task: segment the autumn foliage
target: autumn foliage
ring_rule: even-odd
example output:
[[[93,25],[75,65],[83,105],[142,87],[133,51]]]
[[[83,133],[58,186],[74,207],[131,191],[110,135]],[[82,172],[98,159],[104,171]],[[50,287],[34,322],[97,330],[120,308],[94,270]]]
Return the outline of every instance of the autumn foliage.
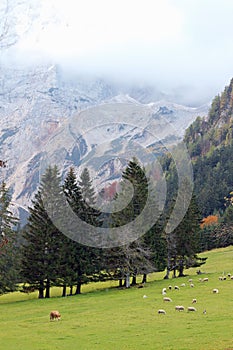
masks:
[[[201,229],[202,229],[206,226],[210,226],[215,225],[218,223],[218,216],[214,215],[210,215],[207,217],[202,219],[202,221],[200,225]]]

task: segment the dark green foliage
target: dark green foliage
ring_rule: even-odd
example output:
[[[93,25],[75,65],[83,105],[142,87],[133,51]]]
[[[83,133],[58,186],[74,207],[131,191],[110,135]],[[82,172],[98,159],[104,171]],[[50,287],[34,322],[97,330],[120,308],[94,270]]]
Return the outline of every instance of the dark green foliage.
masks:
[[[23,235],[25,242],[22,249],[22,259],[21,272],[25,282],[39,291],[39,298],[44,298],[44,290],[46,290],[46,297],[50,297],[50,287],[56,284],[56,281],[59,276],[61,257],[61,253],[63,241],[63,236],[56,227],[50,217],[46,208],[51,208],[50,210],[58,212],[61,211],[61,203],[59,203],[59,196],[62,190],[60,183],[61,180],[56,167],[53,168],[49,167],[46,171],[42,178],[41,184],[35,198],[32,202],[32,207],[29,208],[30,214],[25,232]]]
[[[19,258],[19,251],[17,243],[17,233],[14,229],[17,219],[9,209],[11,202],[11,198],[9,190],[7,187],[5,182],[2,182],[0,189],[0,294],[2,294],[15,291],[19,282],[19,272],[18,268]]]

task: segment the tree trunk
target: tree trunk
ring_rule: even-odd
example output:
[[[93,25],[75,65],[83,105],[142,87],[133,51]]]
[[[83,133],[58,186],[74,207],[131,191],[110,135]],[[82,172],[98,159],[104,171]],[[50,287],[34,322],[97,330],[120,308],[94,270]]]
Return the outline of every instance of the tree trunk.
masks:
[[[81,285],[83,285],[79,282],[80,283],[77,283],[75,294],[75,295],[80,294],[81,294]]]
[[[38,290],[39,292],[38,298],[40,298],[38,299],[44,298],[44,288],[43,281],[40,281],[40,285]]]
[[[66,295],[66,291],[67,287],[65,283],[63,286],[62,295],[62,297],[65,297]]]
[[[137,284],[136,279],[136,275],[132,277],[132,280],[131,285],[136,285]]]
[[[46,289],[45,298],[50,298],[50,281],[51,280],[47,279],[46,284]]]
[[[178,270],[179,272],[179,277],[184,277],[184,272],[183,274],[184,270],[184,259],[180,259],[179,264]]]
[[[121,279],[119,279],[119,287],[123,287],[123,280]]]
[[[125,280],[125,284],[126,288],[130,288],[130,274],[128,273],[127,272]]]
[[[142,283],[146,283],[147,281],[147,274],[143,274],[143,276]]]
[[[68,295],[72,296],[73,290],[73,286],[70,286],[70,294]]]

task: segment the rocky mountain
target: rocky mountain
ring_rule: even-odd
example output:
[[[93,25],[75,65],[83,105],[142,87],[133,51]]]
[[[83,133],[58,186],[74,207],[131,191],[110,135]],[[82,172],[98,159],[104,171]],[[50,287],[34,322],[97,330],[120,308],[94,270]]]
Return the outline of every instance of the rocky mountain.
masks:
[[[18,68],[7,66],[1,66],[0,71],[0,158],[7,161],[7,167],[1,169],[1,176],[12,189],[13,201],[21,211],[26,210],[37,188],[41,175],[48,164],[55,163],[59,165],[61,171],[64,175],[71,164],[77,167],[88,166],[93,174],[97,187],[103,185],[106,181],[118,178],[122,167],[131,156],[135,155],[142,158],[145,163],[149,162],[160,153],[162,148],[169,147],[182,139],[185,129],[199,116],[205,116],[208,106],[204,106],[197,108],[186,107],[161,98],[166,96],[156,91],[149,93],[148,87],[144,89],[135,87],[128,88],[107,82],[102,79],[89,79],[82,77],[66,78],[60,69],[54,65],[42,65],[42,66]]]

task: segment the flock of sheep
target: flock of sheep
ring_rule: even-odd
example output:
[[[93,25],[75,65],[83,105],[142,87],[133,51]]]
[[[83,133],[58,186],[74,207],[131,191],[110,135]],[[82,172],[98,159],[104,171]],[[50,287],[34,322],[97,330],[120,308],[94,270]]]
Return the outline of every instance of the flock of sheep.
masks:
[[[172,300],[170,297],[166,296],[168,291],[173,289],[176,290],[180,290],[180,287],[176,285],[173,288],[170,284],[168,287],[169,288],[163,288],[162,291],[163,298],[163,302],[172,302]],[[226,276],[221,276],[220,275],[219,280],[224,280],[229,279],[233,280],[233,275],[230,274],[230,273]],[[182,305],[176,305],[175,308],[176,311],[185,311],[185,307]],[[187,308],[187,312],[195,312],[198,310],[193,306],[188,306]],[[200,277],[199,282],[204,282],[204,283],[209,281],[208,277],[204,277],[206,278],[201,278]],[[190,287],[193,288],[194,286],[193,280],[189,278],[188,282]],[[212,289],[212,291],[213,294],[217,294],[219,293],[219,289],[217,288]],[[158,314],[166,314],[166,311],[163,309],[159,309],[158,312]],[[197,303],[197,299],[195,298],[193,298],[191,304],[195,304]],[[187,284],[183,283],[182,282],[181,287],[185,287],[186,285]],[[204,309],[202,314],[206,314],[206,309]],[[148,296],[144,295],[143,298],[145,298]]]

